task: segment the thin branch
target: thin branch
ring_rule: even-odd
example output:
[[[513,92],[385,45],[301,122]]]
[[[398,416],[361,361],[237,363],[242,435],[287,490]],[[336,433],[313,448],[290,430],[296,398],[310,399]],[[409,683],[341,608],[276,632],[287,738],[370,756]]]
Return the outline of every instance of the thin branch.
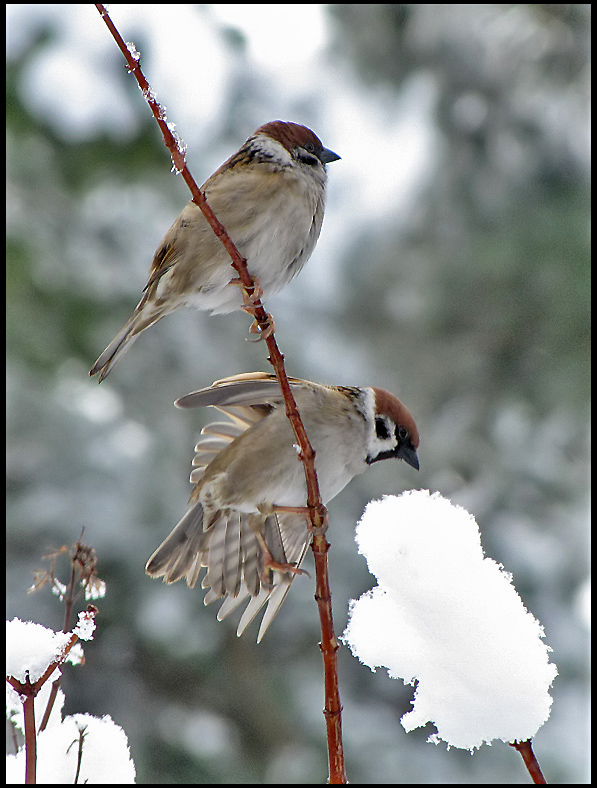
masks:
[[[47,726],[50,717],[57,695],[58,690],[60,686],[60,677],[53,682],[52,686],[46,707],[39,730],[40,732],[44,731]]]
[[[83,728],[79,730],[79,740],[78,745],[77,764],[75,777],[74,784],[78,784],[79,782],[80,773],[82,761],[84,740],[86,735],[87,726],[83,726]]]
[[[78,541],[71,552],[71,573],[68,591],[64,596],[65,608],[65,615],[63,629],[64,634],[70,630],[70,619],[74,603],[78,597],[75,588],[78,579],[84,585],[89,583],[91,576],[95,574],[95,550],[82,544],[83,528]],[[53,683],[43,717],[39,728],[40,732],[44,731],[48,723],[57,695],[61,680],[60,675]],[[53,554],[52,561],[51,577],[54,582],[54,566],[56,554]],[[63,553],[67,548],[63,548],[59,553]]]
[[[315,598],[318,605],[322,635],[320,644],[324,666],[325,702],[324,711],[328,744],[329,770],[329,784],[346,784],[347,780],[344,759],[341,716],[342,708],[339,692],[337,665],[337,654],[339,644],[334,632],[331,603],[331,596],[327,566],[327,551],[330,545],[322,534],[321,537],[314,537],[313,548],[316,571],[316,593]]]
[[[23,701],[24,715],[25,739],[26,760],[25,773],[25,784],[36,784],[36,767],[37,747],[35,723],[35,713],[34,702],[35,694],[31,691],[32,687],[29,677],[29,672],[26,675],[26,685],[30,691],[26,693]]]
[[[320,645],[323,657],[326,694],[325,712],[328,736],[329,783],[347,783],[342,749],[340,716],[341,710],[338,687],[337,658],[338,643],[333,630],[327,561],[329,545],[324,534],[328,521],[326,508],[322,501],[314,462],[315,453],[308,438],[292,393],[284,365],[284,357],[278,347],[272,332],[265,336],[270,362],[273,367],[284,398],[287,416],[292,426],[299,448],[299,456],[304,466],[307,491],[307,504],[313,533],[312,546],[317,574],[316,593],[322,627],[322,639]],[[246,262],[211,209],[188,169],[182,147],[174,136],[164,110],[156,100],[139,64],[139,56],[134,46],[125,43],[109,16],[103,4],[95,4],[125,58],[130,72],[134,74],[146,100],[162,132],[165,144],[171,154],[174,167],[182,176],[191,191],[192,198],[230,255],[232,264],[253,307],[254,315],[261,332],[271,327],[272,321],[259,299],[254,297],[256,290],[255,283],[248,271]]]
[[[69,628],[70,615],[74,601],[75,573],[75,562],[74,557],[71,560],[71,575],[68,594],[65,599],[65,616],[63,628],[63,632],[67,632]],[[57,695],[61,680],[61,675],[53,682],[39,730],[41,732],[45,730],[47,726]]]
[[[515,741],[510,743],[510,746],[514,747],[521,755],[534,784],[548,784],[540,768],[539,764],[533,751],[531,739],[522,742]]]

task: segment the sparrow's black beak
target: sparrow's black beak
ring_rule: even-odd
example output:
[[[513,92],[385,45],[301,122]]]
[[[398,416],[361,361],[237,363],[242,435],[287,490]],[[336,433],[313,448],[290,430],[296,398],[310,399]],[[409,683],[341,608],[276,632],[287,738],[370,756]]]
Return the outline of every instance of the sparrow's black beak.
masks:
[[[402,459],[415,469],[419,471],[419,461],[418,456],[415,450],[410,443],[401,445],[398,454],[398,458]]]
[[[320,161],[325,164],[335,161],[340,159],[341,157],[334,152],[323,147],[319,155]]]

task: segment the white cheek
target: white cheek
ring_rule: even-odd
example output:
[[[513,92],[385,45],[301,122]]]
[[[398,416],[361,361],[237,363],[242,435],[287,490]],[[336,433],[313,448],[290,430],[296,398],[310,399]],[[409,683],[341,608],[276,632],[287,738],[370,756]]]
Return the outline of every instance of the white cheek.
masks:
[[[259,135],[257,137],[260,150],[266,154],[272,156],[272,158],[282,165],[285,166],[292,164],[292,159],[289,153],[284,146],[267,135]]]

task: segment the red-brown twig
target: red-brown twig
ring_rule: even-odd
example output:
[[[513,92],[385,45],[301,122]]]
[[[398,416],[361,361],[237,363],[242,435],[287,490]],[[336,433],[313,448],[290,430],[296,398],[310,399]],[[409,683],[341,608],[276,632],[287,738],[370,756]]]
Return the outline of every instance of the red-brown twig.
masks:
[[[316,569],[316,597],[320,616],[322,637],[320,645],[324,663],[325,705],[324,711],[328,737],[329,783],[342,784],[347,782],[344,764],[341,730],[341,707],[338,688],[337,659],[338,642],[334,634],[327,564],[327,553],[329,546],[324,533],[327,523],[327,512],[321,498],[314,462],[315,454],[308,438],[292,393],[284,365],[284,358],[278,347],[272,332],[264,338],[269,352],[269,360],[274,369],[285,401],[286,413],[295,434],[299,448],[299,456],[304,465],[307,491],[307,502],[313,534],[312,546]],[[165,144],[171,154],[175,170],[180,173],[190,189],[193,199],[228,252],[233,266],[253,307],[252,312],[262,332],[271,325],[271,319],[259,299],[253,298],[255,283],[248,271],[246,262],[211,209],[187,167],[185,157],[166,120],[164,110],[156,100],[139,64],[138,54],[125,43],[109,16],[103,4],[95,4],[126,60],[129,69],[135,76],[146,100],[162,132]]]
[[[510,746],[514,747],[521,755],[534,784],[548,784],[541,770],[538,762],[532,748],[531,739],[522,742],[515,741],[510,743]]]
[[[24,714],[25,742],[25,755],[26,759],[25,772],[25,784],[36,784],[37,744],[35,722],[35,710],[34,701],[35,695],[27,672],[24,687],[25,691],[19,694],[24,696],[23,704]]]

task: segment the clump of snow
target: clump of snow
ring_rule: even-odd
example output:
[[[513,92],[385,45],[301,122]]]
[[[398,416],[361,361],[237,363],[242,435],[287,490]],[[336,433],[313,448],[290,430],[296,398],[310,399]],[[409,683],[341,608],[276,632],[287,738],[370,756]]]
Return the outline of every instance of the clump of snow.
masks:
[[[45,672],[50,665],[57,660],[70,640],[70,633],[57,632],[32,622],[25,622],[16,618],[6,622],[6,635],[7,651],[6,674],[24,682],[28,672],[31,683],[35,683]]]
[[[93,639],[93,635],[96,627],[94,616],[93,614],[87,611],[83,611],[78,614],[78,622],[74,630],[80,640],[88,641]]]
[[[413,491],[369,503],[357,528],[356,541],[379,585],[351,603],[349,623],[342,637],[354,654],[369,668],[386,667],[390,676],[412,684],[417,681],[412,710],[400,720],[407,732],[431,722],[438,728],[429,741],[445,740],[449,745],[471,750],[498,738],[506,742],[530,739],[548,718],[552,701],[548,691],[558,670],[549,660],[550,649],[543,641],[544,629],[523,604],[512,583],[512,576],[490,558],[484,556],[477,524],[471,514],[438,495],[423,491]]]
[[[77,770],[80,745],[82,753],[77,784],[135,784],[135,768],[131,757],[125,732],[107,714],[102,719],[86,714],[78,714],[67,717],[57,724],[48,726],[37,738],[37,784],[74,784]],[[25,767],[25,751],[23,747],[17,754],[7,756],[7,784],[24,783]]]

